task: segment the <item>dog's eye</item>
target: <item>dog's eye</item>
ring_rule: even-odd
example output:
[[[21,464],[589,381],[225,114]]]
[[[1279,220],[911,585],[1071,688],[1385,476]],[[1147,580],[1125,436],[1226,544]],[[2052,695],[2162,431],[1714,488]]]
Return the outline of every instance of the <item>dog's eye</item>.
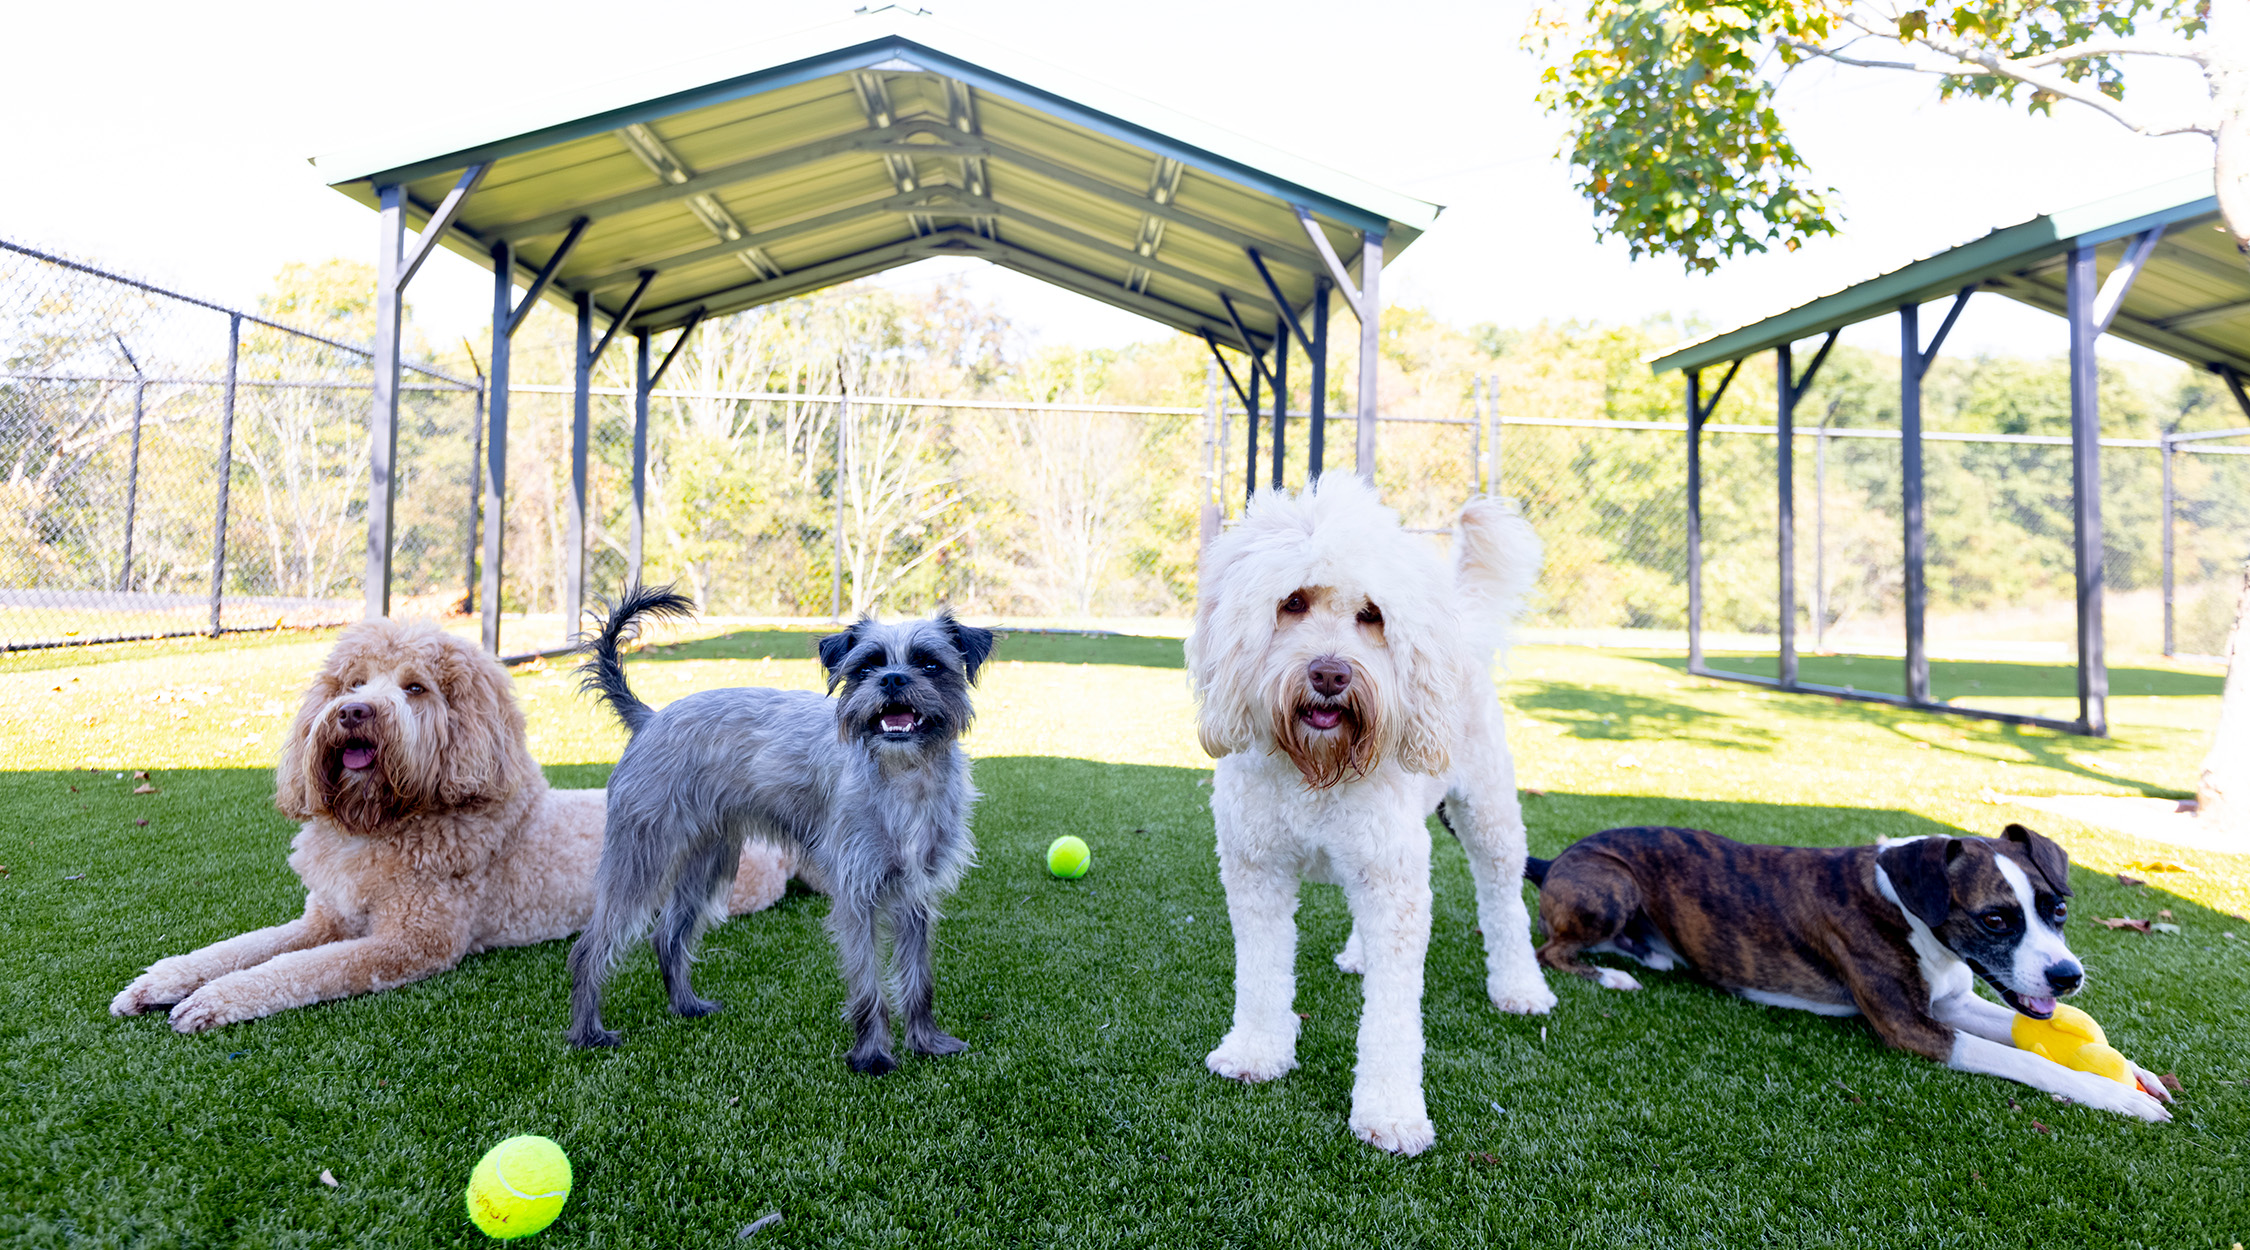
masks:
[[[855,676],[864,679],[873,675],[877,670],[876,666],[872,664],[867,664],[861,666],[855,670]]]
[[[1357,614],[1356,618],[1359,623],[1366,625],[1381,625],[1384,619],[1381,610],[1375,605],[1370,602],[1365,604]]]
[[[933,663],[927,663],[922,666],[923,671],[928,674],[935,675],[940,671],[940,665]]]
[[[356,691],[364,688],[367,684],[365,679],[353,681],[348,688],[351,690]]]
[[[426,693],[425,687],[417,682],[409,683],[404,687],[405,692],[412,696],[417,696]]]
[[[1995,911],[1983,914],[1978,919],[1983,928],[1992,933],[2005,933],[2011,926],[2011,918],[2004,912]]]
[[[1302,593],[1292,593],[1281,605],[1281,610],[1286,613],[1293,614],[1303,614],[1309,610],[1309,605]]]
[[[2059,902],[2052,907],[2051,917],[2054,924],[2061,926],[2067,922],[2067,905]]]

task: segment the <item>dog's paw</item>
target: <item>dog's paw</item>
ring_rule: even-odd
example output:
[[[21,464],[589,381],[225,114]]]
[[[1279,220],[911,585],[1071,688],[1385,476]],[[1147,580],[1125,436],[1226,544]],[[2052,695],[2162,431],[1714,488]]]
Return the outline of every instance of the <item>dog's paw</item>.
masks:
[[[1351,1131],[1361,1140],[1383,1150],[1405,1157],[1416,1156],[1434,1145],[1436,1138],[1434,1126],[1425,1114],[1405,1114],[1395,1115],[1378,1112],[1363,1112],[1355,1108],[1350,1120]]]
[[[1545,1014],[1552,1010],[1558,1002],[1557,996],[1535,973],[1531,978],[1502,980],[1494,977],[1488,984],[1488,992],[1495,1009],[1512,1014],[1535,1015]]]
[[[2169,1103],[2173,1101],[2171,1091],[2164,1083],[2162,1077],[2127,1060],[2128,1066],[2134,1074],[2141,1089],[2162,1102]]]
[[[168,1010],[185,999],[201,987],[201,979],[176,966],[167,967],[172,961],[160,961],[131,983],[113,999],[109,1009],[113,1015],[121,1017],[137,1015],[160,1008]]]
[[[721,1013],[724,1009],[724,1004],[715,1000],[693,997],[682,1003],[675,1003],[672,1008],[678,1015],[688,1018],[698,1018]]]
[[[1344,973],[1357,976],[1366,972],[1359,935],[1355,927],[1344,946],[1333,959],[1337,968]]]
[[[214,983],[198,990],[171,1008],[169,1016],[172,1027],[179,1033],[191,1034],[256,1017],[259,1013],[233,1001]]]
[[[908,1049],[918,1054],[934,1057],[943,1057],[961,1053],[970,1049],[966,1042],[934,1028],[925,1033],[910,1033],[907,1042]]]
[[[566,1035],[570,1046],[583,1049],[619,1047],[622,1043],[622,1034],[618,1031],[596,1025],[591,1027],[572,1027]]]
[[[1598,971],[1595,981],[1603,988],[1614,990],[1636,991],[1642,988],[1641,983],[1630,974],[1620,969],[1603,968]]]
[[[898,1064],[892,1055],[886,1051],[878,1051],[867,1054],[853,1053],[847,1056],[847,1064],[852,1071],[861,1075],[876,1076],[884,1075],[896,1070]]]
[[[1206,1058],[1207,1068],[1216,1075],[1249,1083],[1263,1082],[1281,1077],[1296,1066],[1293,1044],[1279,1039],[1244,1038],[1239,1032],[1231,1032]]]

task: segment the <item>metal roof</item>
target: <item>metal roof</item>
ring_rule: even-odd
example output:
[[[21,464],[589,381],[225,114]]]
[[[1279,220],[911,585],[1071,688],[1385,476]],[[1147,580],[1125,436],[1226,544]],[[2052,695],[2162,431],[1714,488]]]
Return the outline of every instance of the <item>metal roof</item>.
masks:
[[[588,291],[603,318],[650,330],[763,304],[934,256],[973,255],[1185,331],[1261,351],[1275,334],[1276,304],[1247,250],[1259,252],[1286,302],[1304,309],[1327,270],[1296,211],[1302,206],[1356,277],[1363,229],[1385,235],[1384,257],[1395,258],[1442,210],[1244,139],[911,13],[892,9],[520,104],[413,136],[313,160],[332,186],[372,206],[382,185],[405,186],[409,224],[423,226],[469,165],[489,163],[440,243],[490,269],[494,244],[512,243],[520,276],[534,278],[580,218],[589,221],[545,294],[564,303]],[[654,272],[637,307],[630,296]]]
[[[2250,271],[2219,220],[2211,173],[2200,173],[2011,226],[1768,318],[1675,348],[1650,360],[1654,371],[1693,370],[1720,364],[1977,286],[2056,314],[2065,313],[2065,264],[2077,246],[2095,245],[2098,266],[2113,271],[2136,236],[2161,225],[2163,232],[2130,287],[2107,333],[2200,366],[2250,373]]]

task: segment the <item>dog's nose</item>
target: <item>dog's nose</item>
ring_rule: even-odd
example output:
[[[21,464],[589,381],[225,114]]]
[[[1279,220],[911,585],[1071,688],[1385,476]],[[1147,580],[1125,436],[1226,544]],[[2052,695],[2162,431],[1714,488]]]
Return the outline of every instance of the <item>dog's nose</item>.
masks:
[[[2081,966],[2072,961],[2062,961],[2048,967],[2045,971],[2045,978],[2056,994],[2068,994],[2077,990],[2083,982],[2084,976]]]
[[[886,694],[894,694],[905,689],[908,684],[909,679],[907,675],[899,673],[884,673],[879,677],[878,682],[879,689]]]
[[[357,728],[372,717],[372,708],[365,703],[355,702],[344,705],[337,710],[337,718],[340,726],[348,730]]]
[[[1347,664],[1330,657],[1313,660],[1308,667],[1308,678],[1314,690],[1323,697],[1333,697],[1341,694],[1349,687],[1352,672]]]

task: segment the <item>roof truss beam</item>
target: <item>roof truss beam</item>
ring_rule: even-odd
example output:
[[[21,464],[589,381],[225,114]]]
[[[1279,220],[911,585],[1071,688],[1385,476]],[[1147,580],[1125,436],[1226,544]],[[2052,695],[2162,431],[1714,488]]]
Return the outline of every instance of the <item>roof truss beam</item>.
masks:
[[[2120,312],[2113,320],[2113,329],[2129,331],[2142,344],[2187,360],[2199,360],[2250,372],[2250,358],[2199,338],[2168,330]],[[2062,316],[2068,313],[2065,294],[2039,283],[2008,275],[1986,279],[1986,284],[2025,304]]]
[[[989,240],[964,232],[948,234],[934,254],[973,254],[1084,295],[1192,333],[1216,332],[1232,338],[1244,331],[1196,309],[1153,296],[1128,290],[1118,281],[1079,268],[1015,244]],[[1245,350],[1254,356],[1260,352],[1259,338],[1271,343],[1271,336],[1251,335]]]
[[[1148,191],[1149,200],[1159,204],[1169,204],[1175,199],[1185,167],[1182,163],[1169,157],[1158,156],[1153,166]],[[1162,245],[1166,219],[1159,216],[1144,214],[1133,250],[1141,256],[1153,259]],[[1144,267],[1136,267],[1128,283],[1134,290],[1145,292],[1153,272]]]
[[[777,278],[749,282],[640,312],[630,329],[655,331],[682,323],[700,309],[705,316],[717,316],[848,281],[934,254],[939,248],[940,239],[911,239],[887,244],[803,268]]]
[[[684,182],[660,184],[583,203],[574,207],[486,227],[483,233],[492,238],[514,242],[557,232],[582,215],[597,220],[750,181],[844,155],[881,151],[904,144],[906,140],[937,133],[937,142],[911,144],[916,154],[943,155],[965,153],[988,154],[987,144],[948,136],[940,124],[924,121],[910,121],[829,138],[721,166],[694,175]]]
[[[648,125],[635,123],[615,132],[623,144],[643,161],[664,182],[677,186],[692,181],[695,172]],[[689,210],[721,242],[737,242],[745,239],[749,231],[711,192],[687,195],[685,202]],[[745,244],[733,253],[759,277],[779,276],[783,270],[757,246]]]
[[[491,168],[490,163],[478,163],[470,166],[462,172],[454,187],[432,212],[410,251],[402,257],[397,286],[402,289],[409,284],[420,268],[455,223],[464,204]]]

